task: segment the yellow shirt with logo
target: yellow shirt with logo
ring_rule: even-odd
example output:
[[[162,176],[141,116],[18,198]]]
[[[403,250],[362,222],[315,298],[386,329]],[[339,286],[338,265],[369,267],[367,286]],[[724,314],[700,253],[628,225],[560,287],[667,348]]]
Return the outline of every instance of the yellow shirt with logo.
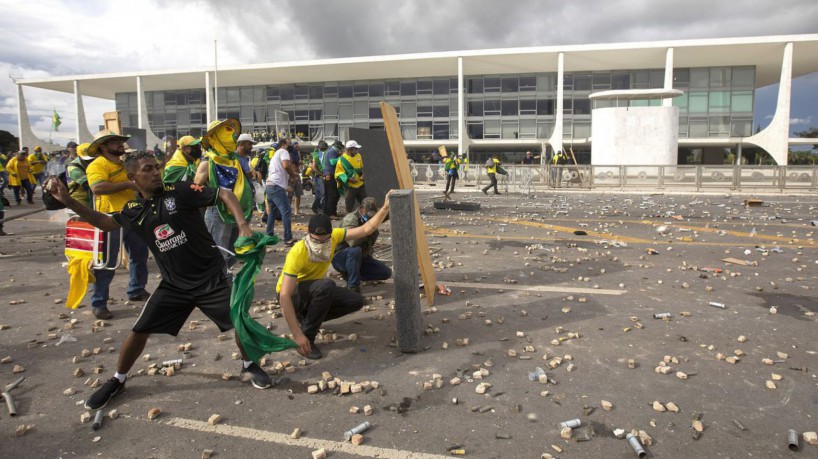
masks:
[[[295,277],[297,283],[304,281],[321,279],[325,277],[331,261],[321,263],[317,262],[310,262],[307,249],[303,240],[296,243],[287,254],[282,271],[276,286],[276,292],[280,294],[284,276]],[[341,243],[346,237],[346,229],[342,228],[334,228],[331,234],[332,253],[331,259],[335,252],[337,245]]]
[[[117,183],[128,182],[127,174],[123,164],[116,163],[103,156],[99,156],[88,166],[86,170],[89,186],[92,187],[98,183],[104,182]],[[129,188],[115,193],[106,195],[94,194],[94,207],[97,211],[105,213],[117,212],[122,210],[127,202],[135,199],[135,192]]]

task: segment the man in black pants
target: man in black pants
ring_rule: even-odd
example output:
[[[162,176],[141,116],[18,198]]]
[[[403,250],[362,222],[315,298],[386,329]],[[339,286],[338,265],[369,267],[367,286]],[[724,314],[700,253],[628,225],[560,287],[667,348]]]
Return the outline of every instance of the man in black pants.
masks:
[[[161,271],[162,281],[148,300],[130,333],[122,345],[115,375],[86,401],[85,408],[91,410],[99,410],[124,389],[127,374],[143,351],[148,338],[153,332],[176,336],[196,306],[224,332],[233,328],[230,318],[230,289],[225,276],[225,263],[205,225],[201,210],[221,200],[236,219],[240,236],[252,236],[237,197],[227,189],[210,188],[188,182],[164,185],[158,163],[151,154],[142,152],[128,157],[125,162],[128,179],[135,183],[139,192],[138,199],[127,203],[122,211],[110,216],[93,210],[71,198],[64,184],[60,180],[50,179],[45,187],[54,197],[91,224],[105,231],[113,231],[121,227],[135,232],[149,247]],[[248,360],[237,339],[244,361],[241,373],[248,376],[255,388],[263,389],[271,386],[271,379],[258,364]]]
[[[337,188],[337,184],[334,175],[335,168],[340,156],[340,152],[344,146],[340,141],[337,141],[324,152],[324,156],[322,160],[322,169],[324,176],[324,191],[325,195],[324,204],[324,213],[334,219],[339,218],[337,211],[337,206],[340,196]]]
[[[361,226],[348,229],[334,228],[328,215],[320,214],[312,216],[309,222],[307,236],[293,246],[288,253],[276,287],[282,312],[301,354],[310,359],[321,359],[322,353],[314,342],[322,322],[344,316],[360,309],[364,303],[364,298],[360,293],[339,286],[331,279],[325,277],[337,246],[344,241],[348,242],[367,237],[377,229],[388,214],[389,203],[387,198],[386,203],[374,216]]]

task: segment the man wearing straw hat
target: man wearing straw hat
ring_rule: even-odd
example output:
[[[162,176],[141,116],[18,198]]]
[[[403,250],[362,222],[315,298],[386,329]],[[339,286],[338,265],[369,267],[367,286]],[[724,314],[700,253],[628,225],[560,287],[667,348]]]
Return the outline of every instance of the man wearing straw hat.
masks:
[[[131,136],[123,136],[108,130],[102,130],[96,134],[93,141],[87,149],[87,156],[97,156],[86,168],[87,181],[94,196],[94,209],[103,213],[110,214],[121,211],[127,203],[135,198],[136,184],[128,179],[121,156],[125,153],[125,142]],[[147,282],[147,264],[148,250],[144,243],[133,231],[124,228],[120,231],[114,231],[109,234],[108,266],[115,266],[119,257],[120,238],[129,256],[129,268],[130,274],[127,292],[130,301],[146,301],[150,295],[145,289]],[[110,319],[114,317],[108,309],[109,288],[115,274],[115,269],[94,269],[94,275],[96,280],[92,292],[92,311],[97,319]]]

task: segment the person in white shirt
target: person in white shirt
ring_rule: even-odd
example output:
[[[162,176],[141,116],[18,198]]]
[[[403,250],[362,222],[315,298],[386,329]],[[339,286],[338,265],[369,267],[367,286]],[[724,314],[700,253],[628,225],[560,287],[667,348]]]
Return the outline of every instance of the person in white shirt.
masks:
[[[287,149],[289,145],[289,139],[283,138],[279,142],[279,148],[272,157],[270,161],[265,190],[270,211],[268,217],[266,231],[267,235],[273,235],[276,217],[280,215],[284,229],[284,243],[291,246],[296,242],[293,236],[291,226],[291,211],[288,193],[291,189],[289,182],[293,173],[290,166],[290,156]]]

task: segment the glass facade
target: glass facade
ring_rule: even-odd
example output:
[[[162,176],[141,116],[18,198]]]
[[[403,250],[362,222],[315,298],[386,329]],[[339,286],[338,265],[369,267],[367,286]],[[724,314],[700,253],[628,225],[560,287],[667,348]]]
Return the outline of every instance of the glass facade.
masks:
[[[380,128],[383,124],[378,103],[384,99],[398,110],[403,137],[407,140],[434,140],[457,139],[457,77],[448,77],[332,82],[304,84],[228,87],[218,87],[218,119],[232,117],[240,120],[246,132],[275,132],[277,120],[288,119],[291,133],[308,140],[337,139],[345,127]],[[551,136],[556,121],[557,73],[537,73],[533,74],[470,75],[464,77],[465,101],[464,111],[467,133],[471,139],[546,139]],[[672,100],[680,110],[679,138],[746,136],[752,135],[755,73],[755,67],[674,68],[674,88],[683,90],[685,94]],[[643,69],[603,72],[565,72],[563,80],[563,139],[585,139],[591,136],[591,93],[604,90],[662,88],[664,80],[664,69]],[[150,127],[156,135],[201,135],[206,128],[205,89],[145,92]],[[137,127],[137,93],[117,93],[116,107],[121,113],[124,126]],[[661,100],[631,101],[631,105],[661,105]],[[595,107],[602,107],[611,101],[597,101]]]

